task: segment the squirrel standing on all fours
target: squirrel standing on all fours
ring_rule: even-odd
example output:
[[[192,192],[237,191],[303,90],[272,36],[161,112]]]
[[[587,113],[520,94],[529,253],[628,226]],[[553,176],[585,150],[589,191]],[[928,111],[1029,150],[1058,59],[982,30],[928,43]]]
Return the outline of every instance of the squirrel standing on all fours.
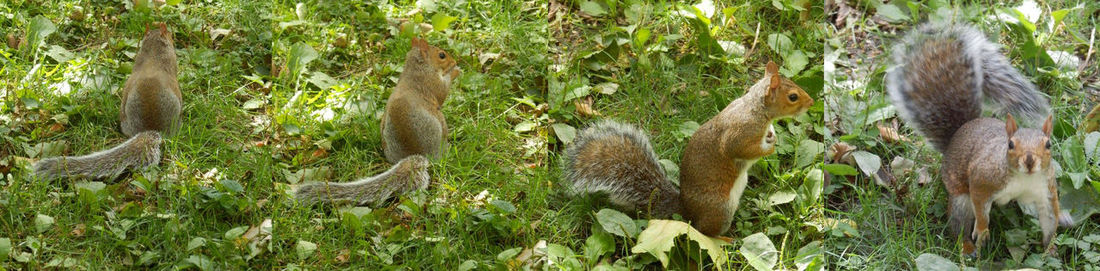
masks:
[[[436,161],[441,157],[448,129],[440,108],[449,94],[452,81],[459,76],[461,70],[451,55],[419,38],[412,38],[411,49],[406,55],[404,69],[393,92],[388,99],[381,123],[382,147],[387,160],[395,165],[382,174],[348,183],[316,183],[306,184],[296,189],[295,196],[301,203],[310,204],[322,202],[339,203],[350,202],[359,205],[379,204],[387,199],[410,191],[427,188],[430,179],[427,171],[430,165],[429,158]]]
[[[929,23],[911,31],[892,53],[896,66],[886,74],[886,88],[901,117],[927,138],[934,148],[944,154],[941,175],[949,195],[949,227],[962,240],[964,253],[974,257],[988,236],[989,212],[993,202],[1003,205],[1015,199],[1020,205],[1035,209],[1043,234],[1043,245],[1050,254],[1056,253],[1052,241],[1059,223],[1067,227],[1074,223],[1068,212],[1060,211],[1051,153],[1052,115],[1047,101],[1025,77],[1019,73],[999,51],[999,46],[991,42],[978,30],[966,25]],[[983,98],[992,102],[996,110],[1005,114],[1006,121],[981,117]],[[1018,127],[1014,114],[1029,124],[1036,124],[1045,117],[1040,129]]]
[[[719,237],[729,229],[748,180],[748,170],[758,159],[774,152],[777,139],[772,122],[777,119],[791,117],[805,113],[813,103],[813,99],[792,81],[778,74],[778,65],[769,61],[764,76],[741,97],[733,101],[716,116],[705,123],[694,133],[684,151],[680,167],[680,189],[676,188],[666,177],[645,133],[631,126],[609,121],[603,121],[582,130],[565,153],[564,178],[571,183],[570,194],[606,193],[613,204],[625,209],[644,212],[655,218],[665,218],[679,212],[699,231],[709,236]]]
[[[106,178],[115,178],[130,168],[145,168],[159,164],[161,135],[169,135],[178,129],[180,112],[182,107],[182,98],[177,79],[178,67],[172,36],[164,23],[157,23],[154,28],[147,28],[138,51],[134,58],[133,72],[122,88],[120,115],[122,132],[132,138],[113,148],[79,157],[60,157],[43,159],[32,165],[35,176],[42,180],[50,180],[67,177]]]

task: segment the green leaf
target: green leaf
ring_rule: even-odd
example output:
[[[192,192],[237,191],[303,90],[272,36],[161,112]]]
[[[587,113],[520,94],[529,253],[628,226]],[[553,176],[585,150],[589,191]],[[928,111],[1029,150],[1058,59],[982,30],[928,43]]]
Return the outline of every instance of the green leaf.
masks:
[[[64,48],[60,46],[55,45],[51,45],[46,53],[46,54],[59,63],[63,63],[71,60],[74,56],[74,54]]]
[[[866,176],[870,177],[875,175],[881,166],[881,161],[880,157],[872,153],[864,151],[856,151],[852,152],[852,156],[856,161],[860,169]]]
[[[877,7],[877,14],[889,22],[894,23],[902,22],[910,20],[909,15],[896,6],[891,4],[882,4]]]
[[[819,155],[823,155],[825,146],[823,143],[810,139],[804,139],[799,145],[796,154],[796,168],[803,168],[816,162],[820,163],[821,160],[817,159]]]
[[[589,260],[589,262],[597,262],[604,255],[615,250],[615,240],[611,235],[605,232],[595,232],[585,240],[584,251],[585,258]]]
[[[823,169],[833,175],[846,176],[854,176],[860,174],[855,168],[850,166],[846,164],[838,164],[832,163],[830,164],[824,164]]]
[[[614,83],[610,82],[606,82],[598,84],[593,88],[595,88],[597,92],[606,95],[611,95],[615,93],[619,87],[619,84]]]
[[[55,222],[54,218],[50,216],[41,214],[37,214],[34,222],[37,233],[42,233],[48,230],[52,227]]]
[[[56,26],[48,18],[38,15],[31,20],[28,26],[27,36],[26,38],[28,46],[33,50],[39,48],[44,42],[48,36],[56,31]]]
[[[778,252],[770,239],[763,233],[755,233],[743,239],[743,243],[740,249],[741,254],[745,257],[749,264],[755,269],[761,271],[770,271],[774,267],[778,260]]]
[[[597,17],[604,15],[606,11],[600,4],[593,1],[585,1],[580,3],[580,10],[585,13],[592,16]]]
[[[230,179],[223,179],[219,181],[219,183],[222,187],[228,191],[236,193],[240,193],[244,191],[244,189],[242,185],[238,182]]]
[[[312,47],[305,43],[300,41],[292,46],[287,57],[287,66],[291,76],[297,76],[305,72],[307,65],[318,57],[318,54]]]
[[[168,5],[177,5],[183,1],[181,0],[167,0],[164,2]]]
[[[801,271],[806,270],[817,271],[824,270],[824,256],[821,241],[812,241],[799,249],[795,258],[795,265],[797,266],[797,270]]]
[[[551,127],[554,131],[555,134],[559,140],[563,143],[567,145],[572,143],[576,136],[576,129],[568,124],[562,123],[556,123],[551,125]]]
[[[307,81],[316,86],[322,90],[328,90],[333,86],[339,84],[338,80],[337,80],[326,74],[322,72],[313,72],[311,76]]]
[[[701,125],[694,121],[687,121],[680,124],[677,131],[677,138],[680,142],[681,140],[689,138],[698,130]]]
[[[92,193],[97,193],[105,188],[106,184],[102,182],[79,182],[74,184],[74,187],[79,191],[84,190],[88,191]]]
[[[776,192],[769,196],[769,205],[774,206],[788,203],[792,201],[796,198],[797,194],[792,191],[786,190],[784,191],[780,191]]]
[[[601,209],[596,215],[597,221],[606,232],[623,237],[635,237],[638,233],[638,227],[630,217],[618,211],[611,209]]]
[[[919,271],[957,271],[961,269],[951,261],[943,257],[933,254],[925,253],[918,256],[915,260],[916,266]]]
[[[432,25],[434,30],[441,32],[449,27],[451,23],[458,19],[455,17],[449,16],[442,13],[435,13],[431,18]]]
[[[205,238],[201,237],[195,237],[189,241],[187,247],[187,251],[193,250],[197,248],[203,247],[206,243],[207,242]]]
[[[513,248],[505,250],[498,254],[496,257],[497,260],[502,262],[507,261],[517,256],[522,250],[522,248],[518,247],[514,248]]]
[[[295,247],[295,250],[299,260],[304,260],[308,258],[315,252],[317,248],[316,244],[311,242],[302,240],[298,240],[298,241]]]
[[[5,261],[12,250],[12,246],[10,238],[0,238],[0,262],[1,262]]]
[[[224,238],[230,240],[236,239],[242,235],[247,231],[249,227],[247,226],[239,226],[241,227],[236,227],[229,230],[224,234]]]
[[[720,266],[726,262],[725,252],[720,245],[726,243],[718,239],[708,237],[686,223],[681,221],[669,220],[650,220],[646,229],[639,234],[637,244],[631,248],[631,253],[648,253],[654,256],[661,262],[663,267],[667,268],[670,261],[668,253],[673,246],[677,237],[683,235],[687,235],[688,239],[697,243],[702,250],[704,250],[716,266]]]
[[[787,35],[780,33],[774,33],[767,36],[767,43],[772,50],[778,53],[783,56],[790,55],[795,48],[791,40]]]

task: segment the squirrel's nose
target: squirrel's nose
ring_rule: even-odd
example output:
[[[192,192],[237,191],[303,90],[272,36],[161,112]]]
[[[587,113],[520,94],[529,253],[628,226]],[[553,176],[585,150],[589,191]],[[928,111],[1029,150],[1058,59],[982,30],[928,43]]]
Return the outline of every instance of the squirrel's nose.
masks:
[[[1036,161],[1036,160],[1033,155],[1032,155],[1029,154],[1025,156],[1024,164],[1026,168],[1029,172],[1034,168]]]

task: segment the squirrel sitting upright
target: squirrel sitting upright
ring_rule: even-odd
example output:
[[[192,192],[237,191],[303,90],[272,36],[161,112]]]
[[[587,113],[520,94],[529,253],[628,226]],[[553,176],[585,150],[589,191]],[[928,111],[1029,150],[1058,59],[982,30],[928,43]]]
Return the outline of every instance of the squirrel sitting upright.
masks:
[[[49,180],[66,177],[115,178],[129,168],[146,168],[157,164],[160,159],[161,135],[169,135],[178,129],[182,102],[182,98],[177,79],[178,67],[172,36],[164,23],[157,23],[154,28],[146,30],[138,52],[134,58],[133,72],[122,88],[120,114],[122,132],[132,138],[113,148],[79,157],[60,157],[43,159],[32,165],[34,174],[41,180]]]
[[[613,204],[629,210],[642,211],[655,218],[665,218],[679,212],[699,231],[709,236],[719,236],[729,229],[748,179],[748,171],[757,159],[773,153],[777,138],[771,123],[777,119],[795,116],[806,112],[814,100],[792,81],[780,75],[775,62],[768,62],[764,76],[741,97],[733,101],[717,115],[702,125],[690,139],[684,151],[680,167],[680,189],[676,188],[666,177],[646,135],[636,128],[611,121],[604,121],[582,130],[565,153],[564,178],[571,182],[570,194],[593,193],[606,193]]]
[[[358,181],[344,184],[317,183],[304,185],[296,190],[296,198],[305,203],[328,202],[354,202],[361,205],[380,202],[390,197],[413,190],[426,188],[429,180],[428,175],[429,159],[435,160],[440,158],[448,129],[440,108],[449,94],[452,81],[459,76],[461,70],[451,55],[419,38],[413,38],[410,51],[406,55],[404,69],[393,92],[388,99],[381,123],[382,147],[387,160],[395,165],[383,174]]]
[[[1019,73],[999,51],[999,46],[989,41],[981,32],[967,25],[929,23],[911,31],[892,53],[896,66],[886,74],[886,88],[901,117],[927,138],[930,144],[943,155],[941,177],[949,195],[949,228],[963,241],[963,253],[976,257],[981,246],[988,236],[989,213],[992,202],[1002,205],[1014,200],[1023,206],[1034,207],[1043,233],[1043,244],[1050,254],[1055,252],[1052,240],[1059,222],[1066,226],[1074,224],[1068,212],[1060,211],[1051,154],[1052,115],[1047,101],[1025,77]],[[1006,121],[981,117],[983,98],[993,102],[996,110],[1006,114]],[[1041,129],[1019,128],[1013,113],[1032,125],[1045,118]]]

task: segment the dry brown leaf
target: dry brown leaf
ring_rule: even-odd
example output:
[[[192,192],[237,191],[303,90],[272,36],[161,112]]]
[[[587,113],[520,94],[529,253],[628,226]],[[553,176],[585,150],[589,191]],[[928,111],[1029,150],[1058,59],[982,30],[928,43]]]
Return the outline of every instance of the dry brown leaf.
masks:
[[[930,182],[931,182],[931,178],[928,172],[927,171],[927,167],[922,167],[917,170],[918,175],[918,179],[917,183],[920,185],[924,185]]]
[[[80,237],[84,236],[86,229],[86,225],[82,223],[74,226],[74,229],[70,232],[73,237]]]
[[[846,157],[848,161],[852,160],[849,154],[857,148],[847,143],[843,142],[836,142],[828,149],[827,157],[830,157],[830,162],[835,163],[839,163],[852,164],[844,161]]]
[[[880,122],[876,123],[876,127],[879,129],[880,135],[886,142],[890,144],[894,144],[900,142],[909,142],[910,140],[906,137],[898,133],[898,124],[895,118],[891,126],[887,126]]]
[[[348,249],[342,249],[334,259],[337,263],[346,263],[349,261],[350,255],[350,250]]]
[[[583,117],[601,116],[602,114],[592,108],[594,101],[592,96],[588,96],[587,98],[574,100],[574,104],[576,108],[578,113]]]

